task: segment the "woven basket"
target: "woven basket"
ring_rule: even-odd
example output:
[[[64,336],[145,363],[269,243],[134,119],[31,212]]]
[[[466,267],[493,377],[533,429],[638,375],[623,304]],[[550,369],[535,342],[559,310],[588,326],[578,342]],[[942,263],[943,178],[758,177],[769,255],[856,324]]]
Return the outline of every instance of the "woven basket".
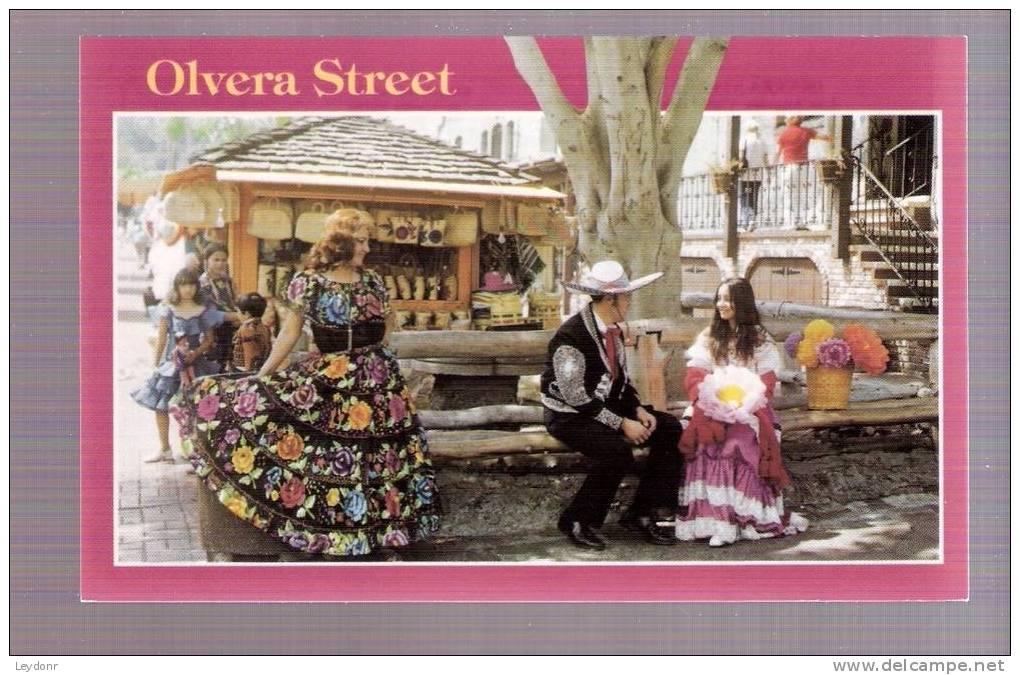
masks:
[[[250,208],[247,230],[248,234],[257,238],[279,240],[293,238],[293,210],[289,201],[283,202],[276,198],[257,200]]]
[[[445,245],[453,247],[470,246],[477,242],[479,226],[478,211],[460,211],[447,214],[446,218]]]
[[[316,243],[321,239],[325,224],[329,214],[324,203],[320,201],[314,202],[299,202],[298,210],[299,214],[296,221],[294,237],[307,243]]]
[[[559,294],[555,294],[533,293],[530,298],[530,312],[531,318],[541,321],[545,330],[554,330],[560,327],[562,320],[560,312],[561,299]]]
[[[240,200],[239,189],[235,184],[222,182],[218,182],[214,184],[219,193],[224,205],[223,216],[224,220],[228,223],[238,222],[240,215]]]
[[[834,368],[822,366],[807,369],[807,396],[808,408],[814,410],[841,410],[847,408],[851,388],[853,373],[853,367],[841,368]]]
[[[185,186],[167,194],[164,200],[164,211],[166,219],[186,227],[203,227],[207,219],[207,207],[200,194],[191,186]]]
[[[419,230],[419,242],[421,246],[432,247],[438,247],[445,246],[445,233],[447,226],[447,221],[441,218],[436,220],[425,220]]]

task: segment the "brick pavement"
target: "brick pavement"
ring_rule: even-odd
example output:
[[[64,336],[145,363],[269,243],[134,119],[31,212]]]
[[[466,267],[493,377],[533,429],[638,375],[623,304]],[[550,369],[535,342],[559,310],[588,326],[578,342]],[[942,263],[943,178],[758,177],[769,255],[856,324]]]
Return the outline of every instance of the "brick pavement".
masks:
[[[144,272],[139,271],[132,250],[121,245],[117,258],[117,321],[115,325],[115,476],[117,484],[116,560],[120,563],[146,563],[206,561],[206,556],[200,545],[198,532],[196,478],[185,473],[186,464],[145,464],[141,459],[158,449],[154,416],[131,399],[129,394],[151,374],[151,348],[147,340],[150,328],[142,312],[142,291],[149,282]],[[171,441],[178,450],[176,432],[171,424]]]

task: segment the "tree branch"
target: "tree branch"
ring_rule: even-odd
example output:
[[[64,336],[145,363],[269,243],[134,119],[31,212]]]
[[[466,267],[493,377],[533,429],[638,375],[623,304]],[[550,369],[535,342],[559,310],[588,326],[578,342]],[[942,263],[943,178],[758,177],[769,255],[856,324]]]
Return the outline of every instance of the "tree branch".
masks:
[[[656,164],[664,213],[671,222],[675,221],[675,200],[684,162],[701,122],[706,105],[728,45],[728,38],[695,38],[688,53],[661,126]]]
[[[646,87],[649,93],[649,102],[651,109],[657,112],[661,111],[661,101],[666,71],[671,60],[678,38],[657,37],[652,39],[651,48],[646,69]]]
[[[549,116],[564,119],[577,119],[578,112],[563,94],[554,76],[548,66],[535,39],[529,36],[506,36],[505,40],[508,45],[516,67],[531,89],[544,112]]]

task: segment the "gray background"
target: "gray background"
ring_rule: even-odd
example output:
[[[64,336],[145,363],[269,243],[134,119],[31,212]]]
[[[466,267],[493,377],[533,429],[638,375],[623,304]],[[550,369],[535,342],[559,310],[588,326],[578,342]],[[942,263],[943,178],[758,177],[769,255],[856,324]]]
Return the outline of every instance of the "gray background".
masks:
[[[339,12],[11,12],[11,459],[10,650],[13,655],[103,654],[554,653],[835,654],[1008,654],[1009,470],[1007,363],[1008,270],[1008,119],[1009,15],[1007,11],[931,12],[914,11],[622,12],[426,12]],[[78,35],[488,35],[515,34],[969,35],[969,150],[971,601],[936,603],[576,604],[508,605],[438,604],[397,605],[81,604],[78,595],[78,520],[77,195]]]

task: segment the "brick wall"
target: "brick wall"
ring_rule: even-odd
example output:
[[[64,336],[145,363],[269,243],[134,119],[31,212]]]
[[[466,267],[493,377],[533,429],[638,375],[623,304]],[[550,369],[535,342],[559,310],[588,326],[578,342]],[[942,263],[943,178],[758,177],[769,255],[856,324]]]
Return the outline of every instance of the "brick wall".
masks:
[[[741,233],[736,263],[724,255],[724,243],[721,236],[711,238],[695,235],[686,237],[682,249],[683,257],[704,257],[714,259],[724,278],[730,276],[746,276],[757,261],[768,258],[806,258],[811,260],[821,275],[827,290],[827,306],[873,309],[888,309],[884,288],[872,277],[870,263],[862,263],[860,250],[853,250],[848,263],[831,257],[831,241],[828,232],[799,231],[795,232],[765,232]]]

